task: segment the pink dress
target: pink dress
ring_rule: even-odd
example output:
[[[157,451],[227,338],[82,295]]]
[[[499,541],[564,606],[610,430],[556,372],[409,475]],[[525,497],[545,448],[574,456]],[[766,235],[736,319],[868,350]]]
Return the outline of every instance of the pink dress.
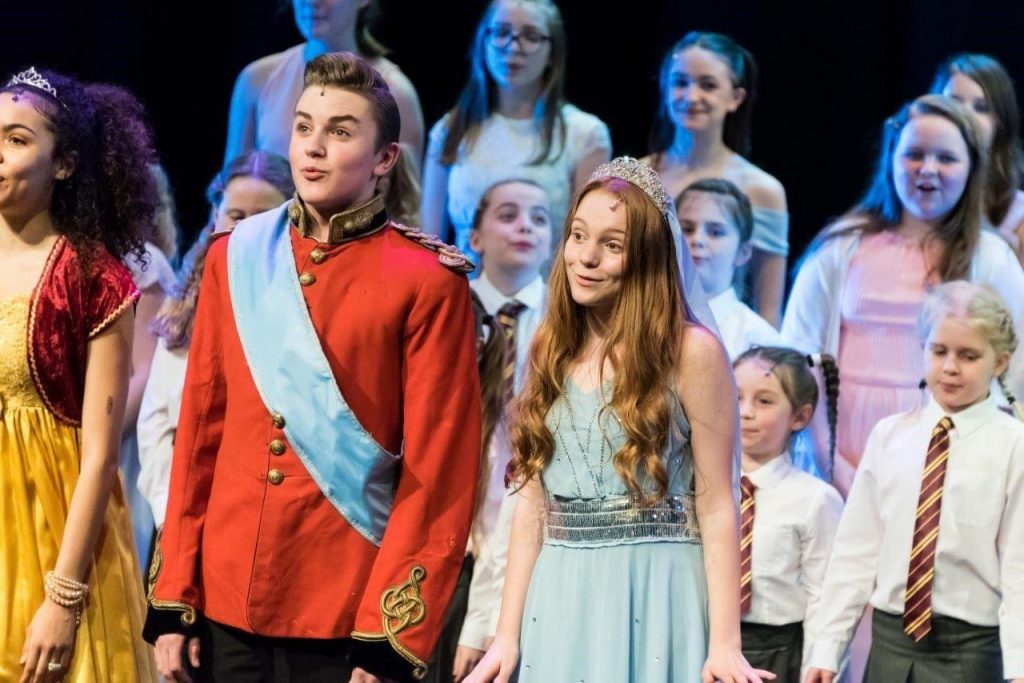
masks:
[[[837,443],[839,456],[854,469],[859,464],[870,431],[881,418],[916,407],[922,399],[920,383],[924,375],[922,348],[916,325],[927,289],[930,285],[928,257],[919,243],[894,232],[885,232],[864,236],[850,265],[841,301],[841,321],[838,360],[840,383]]]

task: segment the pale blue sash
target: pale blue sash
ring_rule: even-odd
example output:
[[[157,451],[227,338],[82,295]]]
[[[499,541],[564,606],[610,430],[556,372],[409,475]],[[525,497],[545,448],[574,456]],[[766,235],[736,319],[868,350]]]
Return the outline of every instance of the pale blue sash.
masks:
[[[230,236],[227,255],[229,291],[237,330],[253,381],[267,409],[285,416],[285,431],[288,441],[326,497],[361,535],[379,546],[393,505],[393,489],[399,457],[388,452],[363,428],[342,395],[308,313],[296,271],[285,205],[243,221]]]

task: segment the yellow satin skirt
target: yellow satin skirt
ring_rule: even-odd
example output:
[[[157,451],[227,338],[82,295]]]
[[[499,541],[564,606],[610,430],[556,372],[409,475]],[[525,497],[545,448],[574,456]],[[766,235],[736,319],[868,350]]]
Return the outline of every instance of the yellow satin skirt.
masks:
[[[27,628],[45,598],[43,578],[55,566],[72,496],[80,473],[80,431],[58,421],[43,405],[31,382],[25,357],[22,301],[0,301],[0,681],[18,681],[22,673],[20,660]],[[141,638],[145,609],[145,597],[121,481],[114,485],[87,579],[90,591],[77,636],[73,661],[63,680],[75,683],[129,683],[157,681],[151,649]]]

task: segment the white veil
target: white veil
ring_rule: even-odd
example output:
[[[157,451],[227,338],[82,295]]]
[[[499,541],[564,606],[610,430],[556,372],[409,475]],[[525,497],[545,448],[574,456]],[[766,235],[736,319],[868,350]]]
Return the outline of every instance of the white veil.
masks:
[[[701,324],[709,329],[720,339],[719,331],[682,232],[676,213],[674,204],[654,169],[635,158],[623,156],[601,165],[591,175],[588,182],[608,178],[617,178],[637,186],[656,204],[667,219],[672,235],[679,272],[687,319]]]
[[[681,285],[685,304],[688,308],[688,318],[705,326],[721,339],[720,333],[710,307],[687,244],[683,236],[680,224],[673,205],[666,214],[672,234],[681,281]]]

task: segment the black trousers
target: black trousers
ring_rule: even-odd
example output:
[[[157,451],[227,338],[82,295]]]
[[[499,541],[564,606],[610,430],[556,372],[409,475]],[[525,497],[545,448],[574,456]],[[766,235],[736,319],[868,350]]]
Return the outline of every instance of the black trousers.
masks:
[[[329,640],[323,639],[277,638],[254,635],[222,624],[206,620],[201,635],[201,643],[199,680],[205,683],[348,683],[352,670],[347,658],[350,641],[345,639]]]
[[[776,683],[800,683],[800,674],[803,644],[803,623],[799,622],[782,625],[770,625],[741,622],[742,651],[748,662],[752,667],[769,671],[777,675]]]
[[[864,679],[866,683],[999,683],[1003,682],[1001,652],[998,626],[978,626],[953,618],[932,615],[932,631],[917,644],[903,632],[903,616],[890,614],[875,609],[873,614],[872,641]]]
[[[428,665],[428,672],[424,682],[429,683],[451,683],[457,645],[468,607],[468,598],[474,563],[473,555],[466,555],[455,589],[445,617],[443,628],[433,655]]]

